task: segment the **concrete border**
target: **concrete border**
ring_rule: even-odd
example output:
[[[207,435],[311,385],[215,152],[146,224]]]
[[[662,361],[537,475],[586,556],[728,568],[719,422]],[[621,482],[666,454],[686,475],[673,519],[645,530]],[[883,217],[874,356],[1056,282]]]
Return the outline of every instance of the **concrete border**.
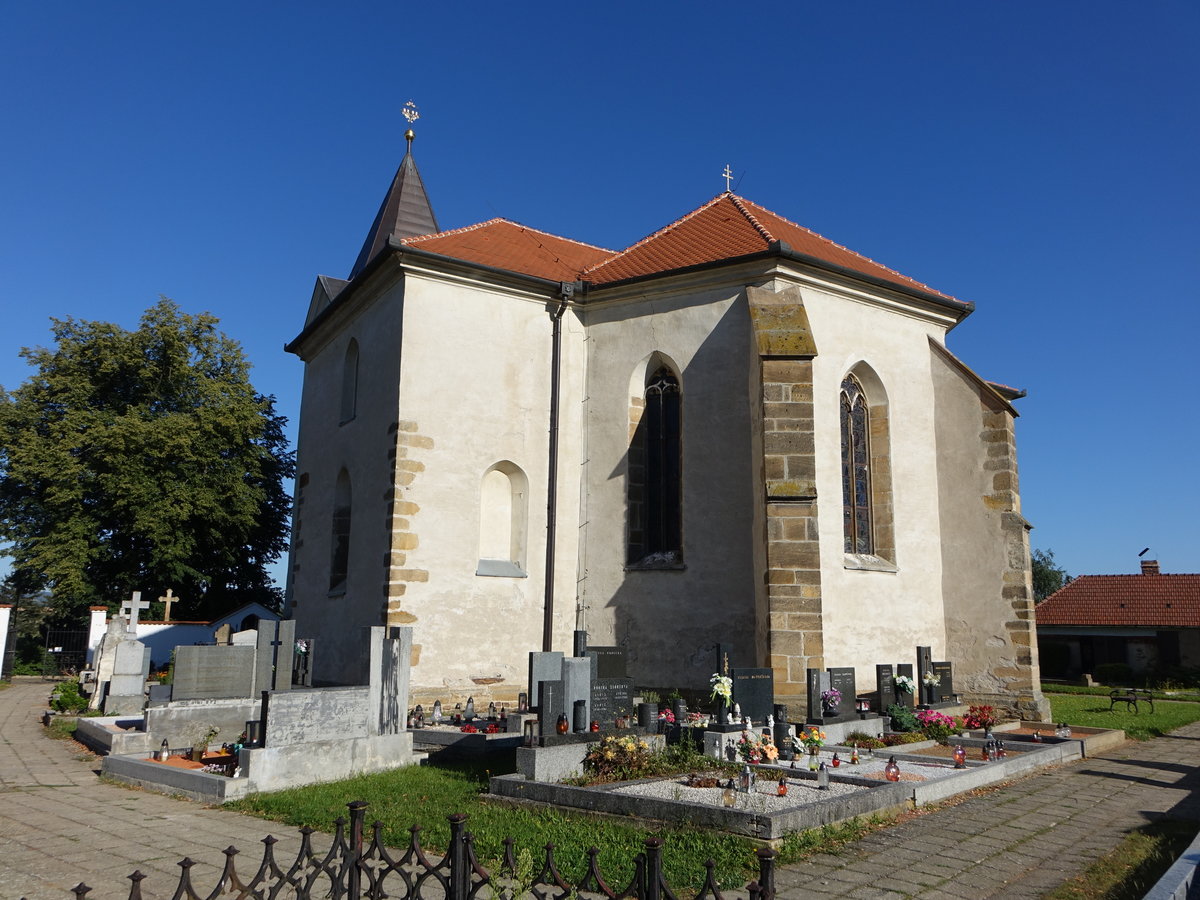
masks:
[[[115,781],[170,795],[185,797],[205,803],[218,804],[243,797],[254,790],[247,779],[234,779],[197,770],[180,768],[161,764],[143,757],[109,755],[103,760],[101,774]]]
[[[1200,895],[1200,880],[1197,876],[1197,871],[1200,866],[1200,832],[1187,849],[1167,871],[1145,896],[1143,900],[1189,900]]]

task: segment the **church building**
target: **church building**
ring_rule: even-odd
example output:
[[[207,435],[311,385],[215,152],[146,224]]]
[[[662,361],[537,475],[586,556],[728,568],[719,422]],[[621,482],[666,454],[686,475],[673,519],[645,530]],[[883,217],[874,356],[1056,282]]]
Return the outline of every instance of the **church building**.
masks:
[[[405,155],[347,279],[318,276],[304,327],[286,347],[305,362],[288,604],[300,635],[315,638],[314,677],[318,683],[353,683],[365,673],[363,627],[384,624],[414,627],[413,696],[511,701],[525,688],[530,650],[571,650],[574,629],[586,630],[590,643],[623,646],[637,687],[708,689],[717,641],[734,647],[734,665],[771,667],[777,702],[799,703],[809,667],[854,666],[864,690],[873,686],[874,664],[912,662],[917,644],[954,664],[955,689],[967,699],[1047,715],[1040,690],[1026,522],[1021,514],[1014,432],[1018,391],[980,378],[945,346],[947,334],[970,314],[973,306],[902,275],[728,190],[627,248],[611,251],[500,218],[441,231],[412,156]]]

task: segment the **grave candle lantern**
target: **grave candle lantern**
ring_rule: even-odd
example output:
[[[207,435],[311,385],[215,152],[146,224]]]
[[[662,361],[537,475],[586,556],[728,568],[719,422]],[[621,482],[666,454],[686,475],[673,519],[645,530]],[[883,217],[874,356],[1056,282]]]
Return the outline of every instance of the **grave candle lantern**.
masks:
[[[475,718],[475,710],[473,696],[469,696],[466,705],[464,713],[464,717],[468,722]]]
[[[824,763],[821,763],[817,773],[817,788],[820,790],[828,790],[829,786],[829,773],[828,769]]]
[[[841,761],[837,752],[834,752],[831,762],[831,767],[836,768],[840,766]]]
[[[565,713],[560,713],[556,724],[556,730],[558,734],[563,735],[567,734],[569,730],[569,723],[566,714]]]
[[[954,747],[953,756],[956,769],[962,769],[966,768],[966,752],[964,748],[960,743]]]
[[[734,807],[736,800],[736,793],[733,780],[731,777],[726,784],[722,794],[722,802],[724,807],[729,808]]]
[[[533,748],[538,745],[537,721],[533,719],[526,719],[523,724],[523,743],[525,747]]]
[[[518,712],[523,713],[529,712],[528,695],[526,692],[520,692],[518,696]]]
[[[497,716],[497,710],[494,701],[489,702],[488,711],[488,721],[495,721]]]
[[[787,795],[788,791],[788,785],[785,777],[781,776],[778,782],[777,791],[777,796],[783,797]]]
[[[859,755],[857,747],[853,747],[850,759],[850,763],[853,765],[859,764]]]
[[[752,782],[753,774],[748,764],[744,764],[743,769],[739,778],[739,790],[744,793],[749,792]]]
[[[158,756],[159,761],[166,761],[169,757],[169,752],[168,741],[164,738],[161,744]]]
[[[895,760],[894,756],[891,756],[885,768],[884,773],[886,780],[897,783],[900,779],[900,772],[899,767]]]
[[[440,725],[442,720],[442,707],[440,699],[435,700],[433,708],[433,721],[434,725]]]

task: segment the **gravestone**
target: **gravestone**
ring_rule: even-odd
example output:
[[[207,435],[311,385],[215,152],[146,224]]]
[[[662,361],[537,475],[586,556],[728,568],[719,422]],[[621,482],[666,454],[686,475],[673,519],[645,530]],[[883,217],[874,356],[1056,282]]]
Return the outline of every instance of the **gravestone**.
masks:
[[[853,667],[832,667],[827,670],[829,675],[830,683],[829,690],[836,689],[842,694],[839,708],[828,718],[841,719],[854,717],[856,713],[855,705],[856,697],[855,671]]]
[[[95,671],[94,684],[89,702],[89,709],[94,710],[101,709],[114,673],[116,646],[126,638],[127,624],[123,617],[117,616],[110,620],[106,632],[102,637],[93,658],[93,667]]]
[[[145,689],[150,667],[150,648],[135,639],[125,639],[116,644],[113,673],[104,702],[104,712],[109,715],[136,715],[142,713],[145,703]]]
[[[952,664],[947,661],[936,661],[931,664],[933,672],[939,677],[939,683],[937,687],[938,700],[943,703],[952,701],[954,693],[952,670]]]
[[[921,705],[929,705],[933,691],[925,684],[924,677],[927,673],[932,671],[932,660],[931,647],[918,645],[916,649],[916,673],[915,677]]]
[[[540,699],[539,710],[539,732],[544,737],[557,734],[556,728],[559,717],[567,711],[563,681],[555,678],[555,680],[544,680],[538,683],[538,690],[537,694]]]
[[[897,694],[894,682],[894,674],[892,665],[875,665],[878,699],[878,707],[877,712],[885,716],[889,706],[897,703]]]
[[[731,662],[733,651],[732,645],[722,643],[718,643],[716,648],[717,650],[717,659],[716,674],[731,677],[732,669]]]
[[[739,705],[743,716],[749,717],[754,724],[761,726],[773,712],[774,698],[773,669],[768,668],[732,668],[731,676],[733,683],[733,702]]]
[[[821,723],[823,716],[821,694],[829,689],[830,681],[828,672],[818,669],[808,668],[806,672],[807,699],[806,708],[806,722]]]
[[[217,645],[227,645],[232,643],[233,630],[231,625],[227,623],[216,629],[213,637]]]
[[[914,686],[913,692],[903,692],[897,691],[897,701],[900,705],[907,706],[911,708],[915,706],[917,701],[916,687]],[[913,676],[913,666],[910,664],[897,664],[896,669],[896,676],[903,676],[912,679],[915,685],[919,680]]]
[[[618,715],[628,715],[633,713],[633,683],[628,677],[626,649],[619,646],[589,646],[585,652],[592,665],[591,672],[590,721],[596,721],[604,728],[612,728]]]
[[[255,698],[255,663],[256,651],[254,647],[233,645],[199,646],[182,645],[176,648],[172,699],[176,701],[187,700],[227,698]]]
[[[283,691],[290,690],[295,637],[295,620],[260,620],[257,627],[257,644],[255,690],[260,691],[264,690]]]
[[[591,719],[591,677],[592,661],[587,658],[573,657],[562,659],[562,682],[564,694],[564,707],[573,730],[575,704],[582,701],[584,705],[584,728]]]
[[[139,619],[139,613],[144,610],[148,610],[150,602],[141,600],[141,591],[133,591],[130,600],[123,604],[121,608],[121,614],[127,617],[128,625],[128,633],[135,638]]]
[[[529,682],[530,708],[535,711],[540,711],[541,702],[539,685],[546,681],[557,681],[561,680],[563,653],[559,651],[531,652],[529,656]]]

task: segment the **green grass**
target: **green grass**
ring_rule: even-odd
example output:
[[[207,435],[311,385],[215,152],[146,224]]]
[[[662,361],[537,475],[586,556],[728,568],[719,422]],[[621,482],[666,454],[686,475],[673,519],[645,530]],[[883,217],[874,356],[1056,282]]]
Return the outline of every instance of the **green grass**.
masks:
[[[488,773],[478,765],[467,764],[452,766],[412,766],[333,783],[251,796],[226,806],[294,826],[330,831],[335,818],[346,815],[346,804],[357,799],[368,802],[367,823],[382,821],[385,844],[398,848],[408,845],[410,825],[420,825],[422,847],[441,853],[449,842],[448,814],[465,813],[481,864],[490,871],[498,870],[505,836],[515,838],[515,849],[531,852],[535,869],[540,867],[546,843],[554,842],[556,865],[567,880],[577,884],[584,874],[589,847],[600,847],[599,866],[609,884],[622,890],[633,876],[633,856],[643,851],[645,838],[656,835],[664,840],[664,875],[672,888],[698,888],[704,881],[706,859],[714,859],[716,876],[723,887],[741,887],[755,876],[754,844],[736,836],[687,827],[675,827],[652,823],[636,824],[553,809],[516,807],[481,801],[479,794],[486,789]]]
[[[1156,700],[1153,714],[1145,703],[1139,703],[1139,713],[1127,712],[1125,704],[1119,704],[1110,712],[1107,691],[1102,698],[1098,696],[1047,692],[1054,722],[1064,721],[1077,726],[1124,730],[1130,739],[1143,740],[1164,735],[1178,728],[1200,720],[1200,703]]]
[[[1043,682],[1043,691],[1047,693],[1056,693],[1108,697],[1112,688],[1105,686],[1091,686],[1047,683]],[[1166,691],[1153,688],[1152,693],[1157,703],[1158,698],[1169,696],[1173,700],[1200,702],[1200,691],[1184,689]]]
[[[1045,896],[1042,900],[1140,900],[1184,851],[1196,834],[1196,823],[1171,820],[1160,820],[1129,832],[1120,845],[1089,867],[1086,871]]]
[[[45,730],[46,735],[57,740],[69,740],[74,739],[75,733],[77,726],[77,718],[72,716],[57,716],[52,718]]]

